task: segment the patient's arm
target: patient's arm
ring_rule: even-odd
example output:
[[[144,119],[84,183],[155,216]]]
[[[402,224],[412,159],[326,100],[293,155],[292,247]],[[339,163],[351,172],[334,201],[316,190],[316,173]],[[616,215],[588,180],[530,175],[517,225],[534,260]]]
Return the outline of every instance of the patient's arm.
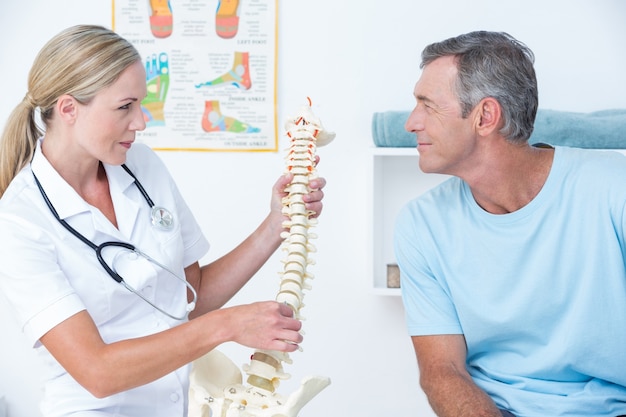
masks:
[[[437,335],[435,336],[413,336],[412,339],[418,362],[420,373],[420,383],[427,396],[432,408],[439,417],[501,417],[501,413],[490,397],[475,384],[466,369],[466,347],[464,335]]]

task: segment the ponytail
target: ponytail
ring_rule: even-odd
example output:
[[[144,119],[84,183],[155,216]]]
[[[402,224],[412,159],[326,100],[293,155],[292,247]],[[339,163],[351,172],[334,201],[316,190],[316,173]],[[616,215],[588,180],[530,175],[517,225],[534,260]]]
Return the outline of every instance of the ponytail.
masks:
[[[0,198],[4,194],[10,183],[20,170],[29,163],[32,158],[38,138],[42,135],[42,131],[38,127],[35,119],[36,115],[36,104],[31,96],[28,93],[25,97],[12,112],[8,119],[0,140]]]

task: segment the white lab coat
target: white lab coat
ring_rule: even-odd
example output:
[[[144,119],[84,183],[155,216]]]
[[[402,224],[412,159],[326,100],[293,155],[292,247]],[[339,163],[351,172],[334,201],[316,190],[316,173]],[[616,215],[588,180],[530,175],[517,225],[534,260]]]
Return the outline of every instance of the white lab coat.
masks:
[[[41,336],[65,319],[85,309],[90,313],[106,343],[151,334],[181,324],[159,312],[111,278],[96,259],[95,251],[70,233],[53,217],[34,181],[33,171],[59,215],[88,239],[97,244],[107,241],[121,241],[131,243],[184,278],[184,268],[201,258],[208,251],[209,245],[165,167],[155,153],[145,145],[135,144],[129,151],[126,164],[139,180],[155,204],[166,208],[174,214],[174,227],[166,231],[151,226],[149,206],[129,175],[119,166],[105,166],[118,222],[118,231],[99,210],[86,203],[58,174],[42,154],[38,145],[31,165],[23,169],[10,185],[0,201],[0,287],[15,309],[17,320],[43,362],[44,396],[41,409],[45,417],[70,415],[89,416],[185,416],[187,411],[188,367],[184,367],[150,384],[102,399],[97,399],[74,381],[38,341]],[[183,283],[144,259],[129,261],[123,256],[114,263],[124,280],[164,310],[178,316],[184,313],[187,303],[187,290]]]

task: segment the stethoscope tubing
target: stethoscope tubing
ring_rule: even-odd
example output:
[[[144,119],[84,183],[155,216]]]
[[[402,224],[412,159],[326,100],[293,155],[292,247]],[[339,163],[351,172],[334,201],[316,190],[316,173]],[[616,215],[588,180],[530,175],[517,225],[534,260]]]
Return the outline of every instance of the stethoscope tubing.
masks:
[[[72,234],[95,251],[98,261],[112,279],[121,284],[131,292],[142,299],[154,308],[169,317],[173,319],[181,321],[186,319],[188,315],[195,307],[197,300],[197,293],[195,289],[187,280],[180,277],[169,268],[145,253],[139,250],[133,245],[129,243],[110,241],[97,245],[91,241],[71,226],[63,219],[61,219],[34,172],[32,172],[36,184],[47,206],[57,221]],[[112,268],[107,264],[102,255],[102,250],[111,246],[124,248],[137,254],[171,274],[186,285],[191,292],[193,296],[192,302],[188,304],[185,315],[181,316],[175,316],[165,311],[156,305],[139,292],[126,283],[124,279]],[[122,168],[133,178],[135,184],[151,208],[154,208],[154,203],[134,174],[123,163]]]

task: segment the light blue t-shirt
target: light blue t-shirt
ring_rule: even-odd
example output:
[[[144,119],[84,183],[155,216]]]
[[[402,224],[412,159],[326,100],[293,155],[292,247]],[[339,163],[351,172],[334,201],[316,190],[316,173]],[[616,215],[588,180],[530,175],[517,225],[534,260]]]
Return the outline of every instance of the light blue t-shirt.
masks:
[[[569,416],[574,417],[626,415],[626,157],[618,153],[556,147],[552,168],[544,187],[530,203],[516,212],[500,215],[487,213],[475,203],[468,185],[458,178],[453,178],[407,204],[399,214],[395,232],[395,251],[401,274],[401,285],[409,335],[463,334],[467,344],[467,367],[475,382],[492,397],[498,406],[509,410],[519,417]]]

